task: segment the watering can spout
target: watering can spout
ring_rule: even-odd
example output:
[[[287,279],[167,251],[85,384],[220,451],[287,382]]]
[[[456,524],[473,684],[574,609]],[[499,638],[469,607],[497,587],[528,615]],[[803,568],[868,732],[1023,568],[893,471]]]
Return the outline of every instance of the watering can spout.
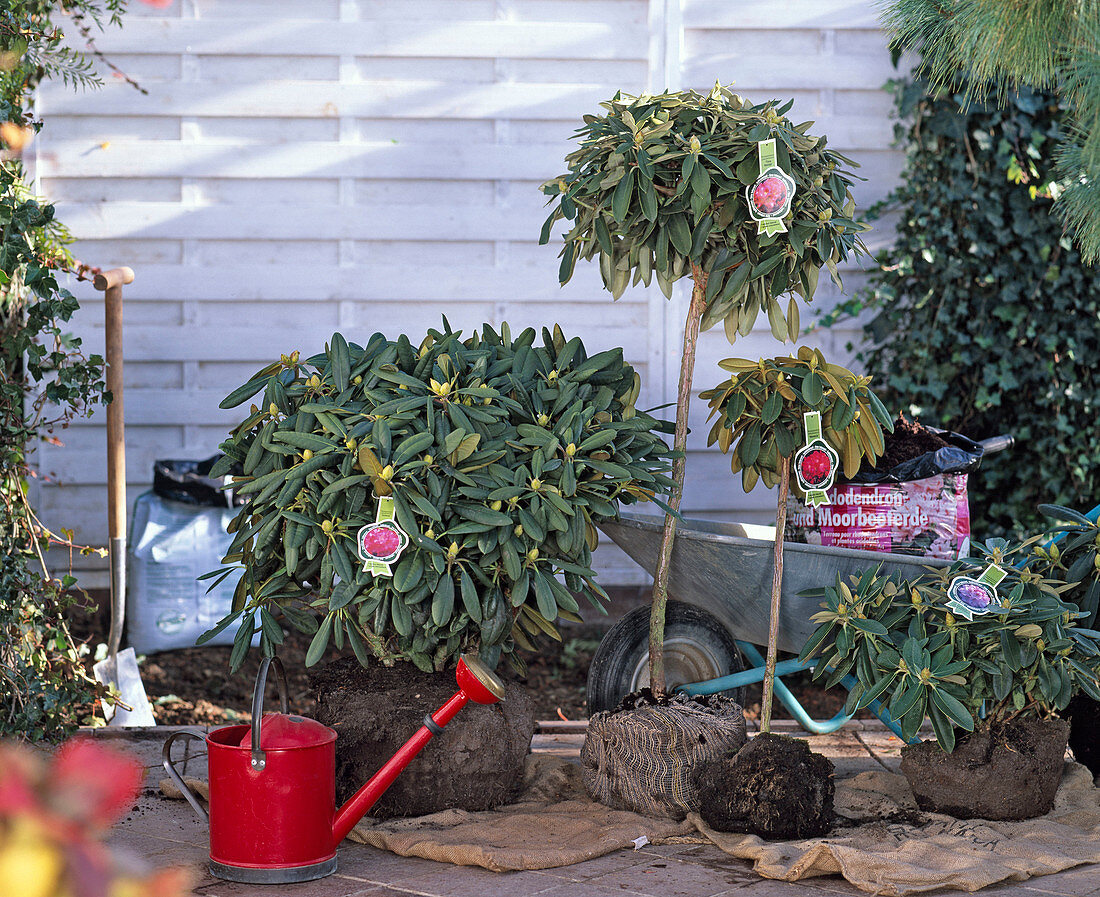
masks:
[[[433,736],[442,734],[444,726],[471,700],[480,704],[492,704],[504,699],[503,682],[475,656],[464,655],[459,660],[456,676],[459,691],[434,713],[424,717],[423,725],[372,778],[359,789],[336,813],[333,824],[333,845],[338,845],[378,800],[400,773]]]

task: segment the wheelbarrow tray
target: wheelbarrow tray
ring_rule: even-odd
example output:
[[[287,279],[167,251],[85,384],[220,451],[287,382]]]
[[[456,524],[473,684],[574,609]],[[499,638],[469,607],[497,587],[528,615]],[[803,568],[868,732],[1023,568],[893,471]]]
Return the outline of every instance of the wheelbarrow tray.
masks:
[[[677,527],[668,586],[669,598],[698,606],[716,616],[736,638],[757,645],[767,645],[770,595],[774,560],[774,528],[685,518]],[[820,609],[820,597],[803,594],[833,584],[838,573],[845,576],[879,566],[885,574],[899,573],[903,578],[915,578],[929,569],[948,566],[950,562],[944,559],[784,542],[784,568],[778,649],[797,654],[816,627],[810,618]],[[623,513],[618,521],[600,522],[599,527],[640,566],[654,575],[665,518]]]

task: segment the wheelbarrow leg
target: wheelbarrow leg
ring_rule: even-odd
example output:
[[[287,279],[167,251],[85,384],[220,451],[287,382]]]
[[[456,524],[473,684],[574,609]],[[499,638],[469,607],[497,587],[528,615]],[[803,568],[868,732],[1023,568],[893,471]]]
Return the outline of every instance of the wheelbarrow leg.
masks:
[[[801,727],[812,734],[829,734],[838,730],[853,717],[842,711],[829,720],[819,721],[812,718],[796,697],[782,681],[782,676],[814,668],[814,663],[804,663],[797,660],[788,660],[777,663],[774,694],[784,704]],[[676,691],[691,695],[712,694],[763,681],[765,672],[763,655],[749,642],[737,641],[738,648],[749,663],[753,664],[752,668],[720,678],[679,686]],[[907,740],[885,706],[876,700],[867,706],[891,731],[903,740]],[[846,676],[841,683],[850,691],[858,682],[853,676]],[[920,739],[910,739],[911,744]]]

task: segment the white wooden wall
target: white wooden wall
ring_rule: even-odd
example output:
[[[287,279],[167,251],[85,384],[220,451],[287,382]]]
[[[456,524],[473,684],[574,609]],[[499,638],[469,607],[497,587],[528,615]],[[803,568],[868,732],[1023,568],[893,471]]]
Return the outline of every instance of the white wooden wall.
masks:
[[[870,0],[266,0],[177,0],[167,11],[132,2],[123,28],[100,37],[98,46],[148,90],[147,96],[110,77],[102,90],[77,95],[51,84],[39,96],[46,127],[34,146],[39,184],[78,239],[75,255],[91,265],[133,267],[137,278],[125,291],[125,402],[130,500],[149,485],[153,459],[211,455],[235,416],[216,407],[224,394],[282,351],[314,352],[337,329],[354,341],[375,332],[420,334],[444,315],[467,331],[481,323],[560,324],[566,333],[582,335],[590,352],[620,344],[643,378],[648,406],[674,400],[686,293],[668,303],[657,290],[635,289],[613,304],[594,269],[580,268],[566,289],[557,287],[557,248],[536,245],[545,210],[537,184],[560,173],[579,117],[615,93],[732,83],[751,98],[795,97],[795,118],[816,120],[833,145],[864,163],[860,206],[883,196],[897,177],[901,155],[890,149],[889,99],[879,88],[893,72]],[[104,415],[63,433],[65,448],[42,448],[39,468],[56,482],[38,490],[46,521],[76,528],[79,540],[106,542]],[[704,404],[697,401],[684,509],[693,514],[766,522],[772,498],[762,489],[746,497],[718,451],[705,451]],[[779,354],[765,326],[731,351],[719,329],[704,336],[696,372],[697,390],[718,381],[717,360],[730,354]],[[102,351],[102,305],[89,284],[77,284],[82,307],[74,327],[92,351]],[[640,582],[640,573],[617,550],[601,551],[606,584]],[[102,562],[77,560],[83,585],[104,585]],[[827,338],[842,348],[845,334]]]

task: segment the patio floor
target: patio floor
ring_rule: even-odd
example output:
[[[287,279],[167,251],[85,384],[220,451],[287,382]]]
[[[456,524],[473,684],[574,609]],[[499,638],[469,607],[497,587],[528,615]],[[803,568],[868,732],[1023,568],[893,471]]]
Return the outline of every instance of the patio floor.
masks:
[[[212,877],[206,869],[207,828],[186,803],[161,798],[158,785],[164,774],[160,764],[160,748],[171,729],[100,731],[98,737],[119,741],[142,757],[147,767],[146,786],[138,805],[114,831],[110,840],[115,848],[135,854],[155,866],[190,865],[197,872],[195,894],[217,897],[272,895],[289,897],[396,897],[403,894],[424,897],[612,897],[714,897],[737,894],[743,897],[812,897],[817,894],[859,895],[864,893],[837,876],[822,877],[795,884],[763,879],[753,873],[749,862],[733,858],[708,843],[668,844],[620,851],[576,865],[540,871],[500,873],[392,854],[348,841],[339,850],[339,868],[333,876],[311,882],[278,886],[230,883]],[[883,766],[896,771],[901,743],[879,723],[853,721],[836,734],[808,738],[812,746],[835,762],[838,779]],[[1089,865],[1025,881],[986,888],[982,893],[991,897],[1035,897],[1100,895],[1100,866]],[[583,734],[536,734],[532,750],[578,758]],[[186,775],[205,776],[204,757],[189,759]],[[800,730],[787,728],[791,734],[802,734]]]

